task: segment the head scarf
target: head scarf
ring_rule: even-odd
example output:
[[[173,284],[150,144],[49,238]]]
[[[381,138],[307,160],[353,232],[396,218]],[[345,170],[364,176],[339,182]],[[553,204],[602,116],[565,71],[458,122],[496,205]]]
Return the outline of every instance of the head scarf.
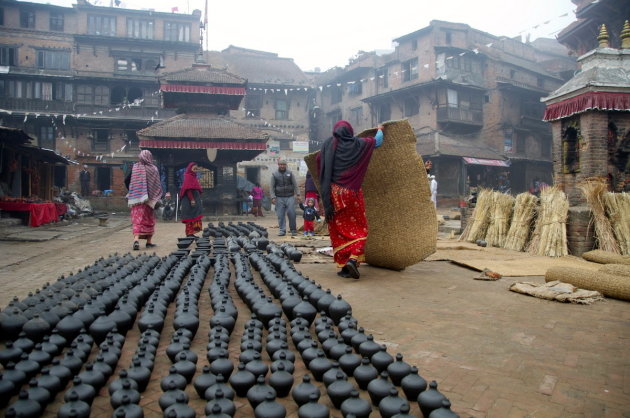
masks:
[[[325,141],[317,158],[322,199],[325,211],[326,219],[331,219],[334,214],[334,210],[330,196],[331,185],[334,183],[354,191],[358,191],[362,184],[376,142],[373,137],[358,138],[354,136],[352,126],[346,121],[339,121],[334,126],[332,136]]]
[[[127,195],[129,207],[139,204],[145,203],[152,208],[155,207],[156,202],[161,198],[162,190],[160,183],[158,169],[154,164],[151,152],[147,150],[142,150],[139,155],[139,161],[133,165],[128,195]]]
[[[180,190],[180,198],[183,198],[187,191],[190,190],[192,191],[195,190],[199,191],[201,194],[202,189],[197,177],[197,174],[191,169],[197,164],[194,162],[190,162],[188,165],[184,174],[184,178],[183,183]]]

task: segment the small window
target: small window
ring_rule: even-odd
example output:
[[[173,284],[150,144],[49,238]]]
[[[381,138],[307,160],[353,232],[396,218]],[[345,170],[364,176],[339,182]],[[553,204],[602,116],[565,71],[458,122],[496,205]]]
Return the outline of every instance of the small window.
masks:
[[[129,131],[125,131],[126,140],[125,141],[126,146],[127,144],[126,151],[134,151],[139,150],[139,139],[135,131],[131,130],[127,130]]]
[[[35,15],[34,11],[26,10],[21,10],[20,13],[20,27],[23,28],[35,28]]]
[[[278,120],[287,120],[288,118],[288,104],[287,100],[279,99],[275,101],[275,119]]]
[[[389,103],[382,103],[378,108],[378,112],[377,116],[379,122],[383,122],[387,121],[391,119],[391,107]]]
[[[383,88],[387,88],[388,86],[388,67],[377,70],[376,74],[377,78],[377,83],[378,87]]]
[[[419,42],[415,39],[411,41],[411,48],[413,51],[417,50],[418,43]]]
[[[336,85],[332,87],[330,93],[331,97],[331,104],[334,104],[338,103],[342,101],[343,91],[341,87]]]
[[[38,145],[43,148],[54,150],[55,148],[55,134],[53,126],[40,126],[39,131],[38,141]]]
[[[88,85],[79,85],[77,88],[77,103],[84,104],[92,104],[93,102],[93,87]]]
[[[4,9],[2,8],[0,8],[0,26],[3,26],[4,24]]]
[[[567,126],[562,135],[562,169],[565,174],[572,174],[580,172],[580,146],[581,139],[580,128],[576,122],[572,122]]]
[[[190,24],[186,24],[175,22],[164,22],[164,40],[174,42],[190,42],[190,38],[191,28]]]
[[[92,35],[111,36],[116,36],[116,18],[113,16],[88,15],[88,34]]]
[[[362,92],[362,85],[361,81],[356,81],[351,83],[348,83],[347,87],[349,96],[353,96],[360,95]]]
[[[361,126],[363,123],[363,109],[362,107],[359,107],[351,109],[350,121],[351,125],[352,125],[356,127]]]
[[[256,94],[248,93],[245,97],[246,118],[260,118],[260,113],[262,106],[262,94]]]
[[[17,47],[0,46],[0,65],[5,66],[13,66],[17,65]]]
[[[120,59],[116,60],[116,71],[128,71],[129,67],[129,63],[128,60],[124,59]]]
[[[131,38],[144,39],[154,39],[154,24],[153,20],[149,20],[133,18],[127,18],[127,37]]]
[[[415,97],[409,97],[405,99],[404,104],[404,111],[405,117],[408,117],[419,114],[419,102],[417,98]]]
[[[97,86],[94,90],[94,104],[97,105],[108,105],[109,103],[109,89],[105,86]]]
[[[49,22],[51,31],[63,31],[64,29],[64,15],[61,13],[51,12]]]
[[[403,77],[403,81],[410,81],[418,78],[419,73],[418,68],[418,58],[414,58],[403,63],[402,66]]]
[[[92,133],[92,147],[93,151],[105,152],[109,151],[109,130],[105,129],[95,129]]]
[[[450,32],[446,32],[445,35],[445,42],[450,45],[452,42],[452,33]]]
[[[39,50],[37,53],[37,67],[43,69],[52,69],[65,70],[70,69],[70,52],[66,51]]]

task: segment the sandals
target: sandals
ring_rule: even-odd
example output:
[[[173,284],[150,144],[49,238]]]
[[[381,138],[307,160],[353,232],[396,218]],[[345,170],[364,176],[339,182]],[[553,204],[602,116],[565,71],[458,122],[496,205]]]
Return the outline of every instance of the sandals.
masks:
[[[133,250],[137,250],[136,251],[140,249],[140,246],[138,241],[134,241],[133,246]]]

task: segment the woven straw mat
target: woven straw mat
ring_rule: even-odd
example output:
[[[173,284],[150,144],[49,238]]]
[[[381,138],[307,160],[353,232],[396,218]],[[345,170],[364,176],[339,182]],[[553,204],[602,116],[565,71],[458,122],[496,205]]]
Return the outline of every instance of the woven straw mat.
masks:
[[[623,300],[630,300],[630,281],[628,277],[613,275],[601,272],[595,272],[579,268],[565,267],[552,267],[545,273],[545,282],[555,281],[555,280],[571,284],[579,288],[598,291],[607,297]]]
[[[619,255],[612,252],[597,249],[582,253],[582,257],[586,260],[602,264],[623,264],[630,265],[630,256]]]
[[[384,122],[384,143],[373,153],[363,185],[368,225],[368,235],[365,252],[366,262],[371,265],[396,270],[400,270],[420,262],[436,251],[437,233],[437,219],[435,209],[430,199],[429,185],[425,168],[421,158],[416,151],[416,139],[411,126],[407,120]],[[319,189],[316,159],[317,151],[304,157]],[[359,133],[358,137],[373,136],[377,133],[375,128]]]

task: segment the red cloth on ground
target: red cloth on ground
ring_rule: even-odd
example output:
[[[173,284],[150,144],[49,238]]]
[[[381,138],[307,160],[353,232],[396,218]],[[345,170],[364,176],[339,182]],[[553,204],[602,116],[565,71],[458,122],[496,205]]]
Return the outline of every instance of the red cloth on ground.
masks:
[[[328,226],[335,261],[339,267],[344,267],[350,258],[355,259],[359,264],[365,260],[365,247],[368,231],[367,219],[365,213],[365,205],[362,189],[355,191],[345,188],[333,183],[331,186],[331,200],[334,211],[334,215]]]
[[[53,203],[39,203],[17,202],[0,202],[0,209],[7,211],[25,211],[29,213],[29,226],[36,227],[48,223],[55,222],[59,219],[56,205]]]
[[[200,220],[195,220],[197,221],[187,222],[185,224],[185,232],[186,236],[193,235],[197,232],[201,231],[202,229],[202,221]]]
[[[133,227],[133,233],[135,237],[137,235],[144,239],[152,236],[154,234],[155,222],[154,210],[149,206],[145,204],[140,204],[132,207],[131,210],[131,219]]]
[[[304,232],[314,232],[314,221],[312,221],[304,220],[304,224],[303,228]]]

